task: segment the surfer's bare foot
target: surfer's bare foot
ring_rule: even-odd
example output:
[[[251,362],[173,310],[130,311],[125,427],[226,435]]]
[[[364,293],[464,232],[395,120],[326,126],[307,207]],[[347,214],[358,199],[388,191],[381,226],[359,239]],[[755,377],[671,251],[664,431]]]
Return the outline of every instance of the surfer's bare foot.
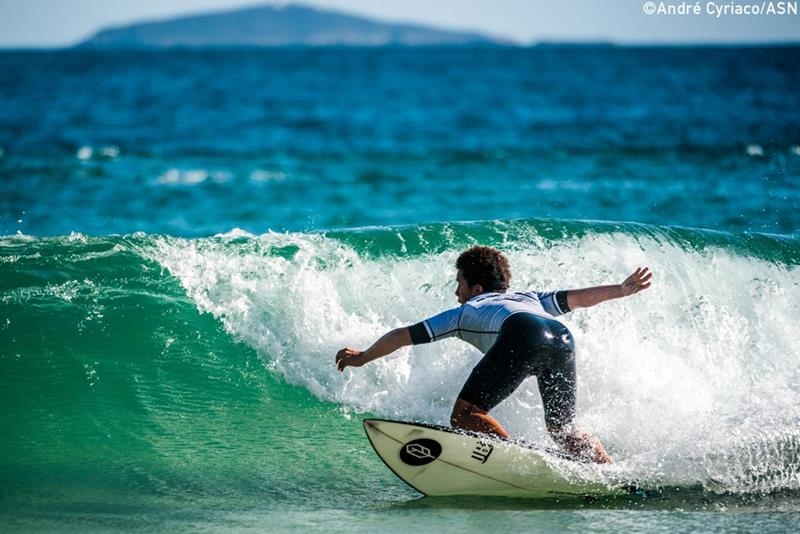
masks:
[[[599,440],[593,436],[583,431],[571,426],[556,429],[548,428],[551,435],[556,442],[569,453],[579,458],[591,461],[596,463],[609,464],[613,463],[613,460]]]

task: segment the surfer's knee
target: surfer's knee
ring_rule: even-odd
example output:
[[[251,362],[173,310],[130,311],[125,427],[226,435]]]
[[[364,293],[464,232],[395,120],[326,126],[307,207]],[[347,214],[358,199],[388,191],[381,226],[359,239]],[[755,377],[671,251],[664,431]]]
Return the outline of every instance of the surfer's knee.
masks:
[[[458,398],[453,407],[450,418],[450,425],[457,428],[465,428],[465,425],[468,424],[468,420],[473,413],[479,411],[479,409],[476,405],[461,398]]]
[[[451,427],[494,435],[507,439],[509,436],[501,424],[488,414],[488,411],[483,409],[472,403],[461,398],[458,398],[455,404],[451,416]]]

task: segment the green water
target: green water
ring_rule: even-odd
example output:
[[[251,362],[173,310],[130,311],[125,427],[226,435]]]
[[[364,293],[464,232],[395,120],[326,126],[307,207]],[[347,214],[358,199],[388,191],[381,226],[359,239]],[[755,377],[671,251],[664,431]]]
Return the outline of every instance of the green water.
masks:
[[[729,234],[637,225],[532,220],[464,223],[297,234],[232,234],[202,240],[142,235],[91,238],[77,234],[56,238],[13,237],[0,239],[0,530],[46,530],[75,532],[129,530],[184,531],[487,531],[791,531],[800,521],[798,510],[800,444],[797,375],[798,340],[774,333],[789,331],[800,301],[800,247],[795,238]],[[455,392],[477,356],[462,344],[440,344],[407,352],[356,372],[336,373],[332,359],[344,344],[363,345],[385,330],[453,305],[452,262],[460,249],[476,241],[506,249],[515,267],[514,287],[588,284],[617,279],[642,260],[648,261],[662,285],[633,300],[569,318],[579,341],[579,419],[607,441],[625,473],[655,490],[645,495],[599,500],[425,499],[394,477],[371,451],[360,424],[365,416],[445,422]],[[515,435],[546,444],[535,386],[514,395],[497,413]]]

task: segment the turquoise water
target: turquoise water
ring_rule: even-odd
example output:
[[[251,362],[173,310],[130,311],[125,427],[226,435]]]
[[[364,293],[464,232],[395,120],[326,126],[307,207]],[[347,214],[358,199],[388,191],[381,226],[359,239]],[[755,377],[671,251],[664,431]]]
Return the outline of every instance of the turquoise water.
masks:
[[[800,307],[800,129],[797,48],[678,48],[548,47],[531,49],[250,50],[113,53],[66,51],[0,53],[0,421],[0,530],[5,531],[441,531],[793,531],[800,522],[800,343],[794,334]],[[453,263],[461,250],[475,243],[497,246],[511,258],[513,289],[558,289],[619,282],[638,265],[649,265],[657,281],[647,292],[566,317],[578,344],[578,422],[602,438],[616,459],[612,474],[651,490],[641,495],[596,500],[426,499],[399,481],[372,452],[360,424],[364,416],[446,423],[455,395],[480,355],[454,340],[405,350],[361,369],[336,372],[333,355],[344,345],[363,347],[389,328],[412,323],[455,304]],[[496,414],[513,436],[550,446],[534,381],[498,408]]]
[[[645,525],[648,530],[730,529],[746,521],[760,530],[780,531],[797,521],[800,391],[795,362],[800,346],[790,331],[800,303],[800,243],[794,238],[731,234],[640,225],[519,220],[254,236],[240,232],[209,238],[179,238],[166,236],[5,238],[0,249],[3,321],[2,388],[5,407],[0,430],[3,519],[11,527],[71,529],[246,530],[315,528],[333,530],[488,528],[499,523],[509,529],[613,531]],[[515,268],[514,287],[571,287],[614,281],[628,264],[649,263],[661,282],[647,294],[572,314],[567,321],[579,344],[579,420],[602,437],[618,460],[614,473],[657,491],[646,496],[592,501],[539,501],[422,498],[392,475],[369,449],[359,420],[374,415],[445,423],[452,399],[479,355],[463,344],[445,342],[405,351],[358,372],[337,373],[332,361],[336,350],[345,344],[365,345],[380,332],[453,304],[452,264],[458,251],[475,241],[506,249]],[[547,445],[535,384],[530,382],[496,411],[513,435]]]

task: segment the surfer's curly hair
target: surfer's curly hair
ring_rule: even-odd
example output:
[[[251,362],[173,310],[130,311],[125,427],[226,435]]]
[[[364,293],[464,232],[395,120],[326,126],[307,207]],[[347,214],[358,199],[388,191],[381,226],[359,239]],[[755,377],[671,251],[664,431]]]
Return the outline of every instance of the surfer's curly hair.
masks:
[[[499,292],[504,292],[508,289],[511,276],[508,260],[501,252],[493,248],[484,246],[475,246],[461,253],[456,262],[456,268],[460,270],[467,283],[471,286],[479,284],[483,287],[484,291]]]

